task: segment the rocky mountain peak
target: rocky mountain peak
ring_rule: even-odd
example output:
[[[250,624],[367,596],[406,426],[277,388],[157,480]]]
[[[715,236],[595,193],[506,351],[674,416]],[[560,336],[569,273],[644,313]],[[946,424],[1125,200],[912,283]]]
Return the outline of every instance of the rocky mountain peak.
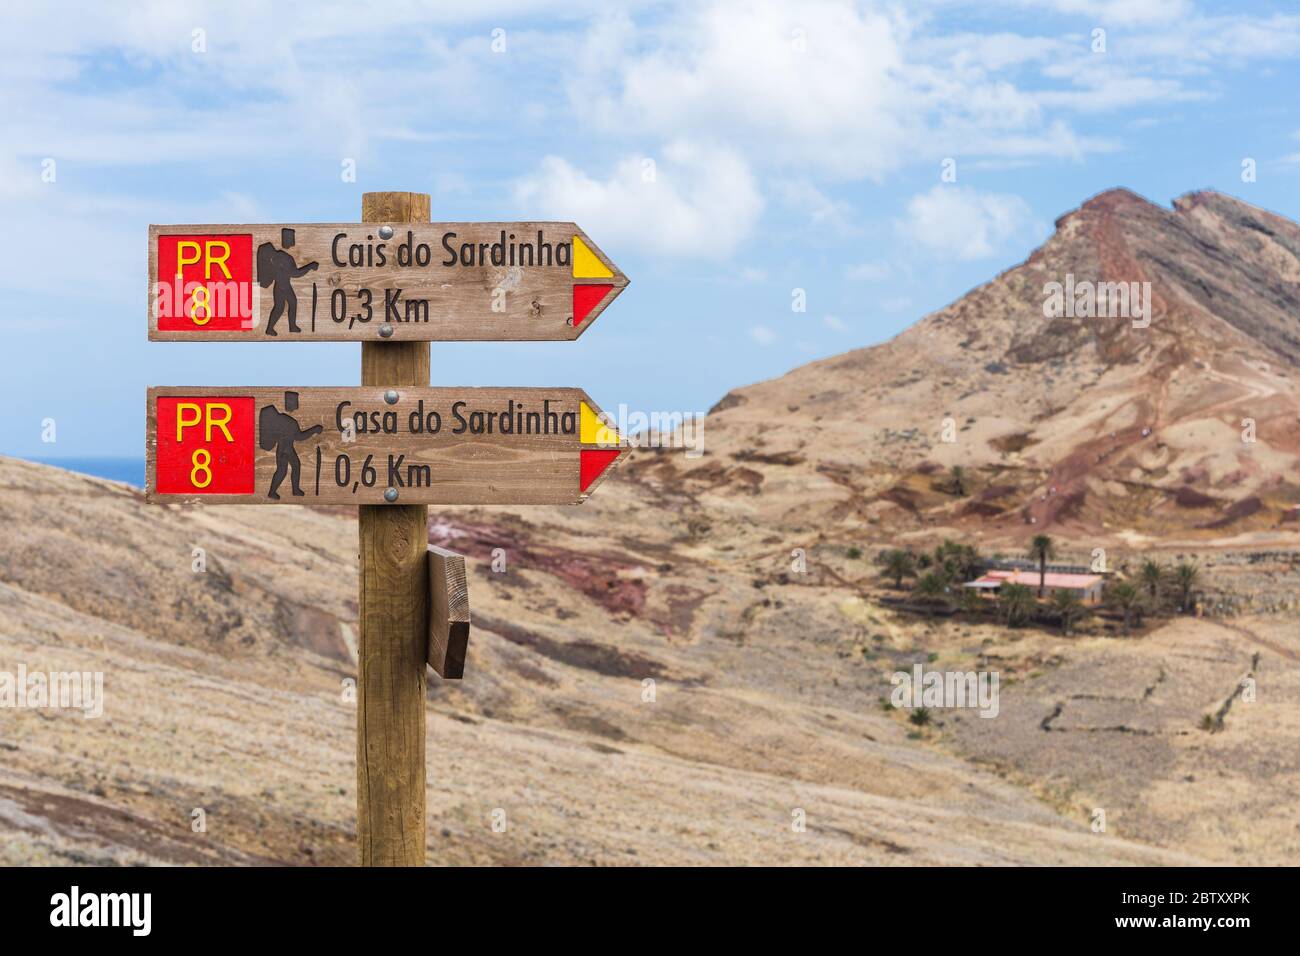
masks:
[[[1100,193],[1058,219],[1056,231],[1032,255],[885,343],[805,365],[780,378],[729,393],[710,416],[711,451],[699,465],[724,494],[752,496],[755,506],[842,522],[850,514],[873,523],[1019,535],[1061,524],[1100,538],[1121,529],[1200,532],[1275,527],[1300,497],[1300,284],[1300,226],[1239,199],[1212,191],[1188,192],[1167,209],[1123,188]],[[948,495],[934,477],[959,464],[974,476],[975,502]],[[731,481],[722,460],[744,470],[743,480]]]

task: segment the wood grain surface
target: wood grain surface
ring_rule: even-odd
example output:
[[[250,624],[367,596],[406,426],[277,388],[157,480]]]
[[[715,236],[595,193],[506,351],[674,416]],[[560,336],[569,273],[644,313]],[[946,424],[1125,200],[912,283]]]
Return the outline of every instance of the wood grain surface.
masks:
[[[359,862],[361,866],[424,866],[426,855],[426,670],[429,609],[427,507],[418,503],[387,507],[359,506],[359,574],[357,734],[357,827]],[[362,385],[428,387],[430,347],[422,342],[363,344]],[[390,192],[363,195],[362,220],[426,221],[429,217],[429,197],[425,194]]]
[[[580,388],[442,388],[399,386],[391,389],[378,387],[163,387],[148,389],[146,492],[149,500],[257,504],[579,504],[599,483],[579,489],[581,402],[599,416],[600,410]],[[203,424],[183,429],[179,446],[174,440],[178,432],[175,412],[159,425],[160,399],[188,399],[201,408],[216,400],[251,399],[255,411],[251,433],[232,432],[232,443],[218,427],[206,442]],[[366,344],[366,378],[374,380],[383,374],[369,350],[392,351],[390,381],[428,377],[428,365],[411,352],[429,348],[421,343]],[[214,475],[223,479],[231,468],[249,471],[253,479],[248,493],[219,493],[219,480],[203,491],[184,479],[192,469],[194,449],[209,448]],[[320,432],[289,440],[282,450],[264,430],[264,419],[302,435],[319,426]],[[159,476],[160,442],[181,450],[180,478],[175,464]],[[301,496],[292,493],[292,461],[297,456]],[[282,458],[291,465],[275,487],[278,499],[270,496]],[[297,395],[298,409],[289,413],[286,393]],[[252,462],[241,465],[238,450],[247,448]],[[388,391],[396,392],[396,404],[386,402]],[[391,502],[384,497],[390,487],[397,495]],[[503,418],[514,431],[501,433]]]
[[[627,285],[628,279],[584,232],[572,222],[404,223],[392,204],[378,223],[150,225],[148,233],[148,337],[155,341],[482,341],[573,340],[582,335]],[[275,303],[291,289],[298,331],[292,331],[287,313],[270,323]],[[575,287],[586,287],[593,301],[589,312],[575,324]],[[193,283],[210,287],[199,298],[212,301],[216,322],[193,303]],[[399,260],[402,248],[428,249],[430,259]],[[275,261],[286,267],[282,284],[275,269],[260,270]],[[184,237],[194,244],[178,253],[174,237]],[[281,230],[293,229],[294,244],[286,249]],[[172,243],[160,258],[160,240],[169,237]],[[210,258],[207,249],[213,236],[220,245]],[[392,238],[381,238],[383,225],[392,229]],[[176,284],[178,264],[184,279]],[[197,263],[180,265],[196,255]]]
[[[428,545],[428,563],[430,606],[428,644],[428,663],[442,679],[459,679],[463,676],[470,629],[470,614],[469,597],[464,556],[453,551]]]

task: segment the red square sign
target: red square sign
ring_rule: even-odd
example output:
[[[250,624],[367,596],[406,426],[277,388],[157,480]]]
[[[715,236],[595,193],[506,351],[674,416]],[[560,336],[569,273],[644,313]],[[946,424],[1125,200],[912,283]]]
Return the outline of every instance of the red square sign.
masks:
[[[156,305],[159,331],[253,331],[253,258],[251,233],[220,235],[158,235]]]
[[[253,397],[157,397],[156,417],[155,490],[165,494],[253,494],[255,484],[255,418]]]

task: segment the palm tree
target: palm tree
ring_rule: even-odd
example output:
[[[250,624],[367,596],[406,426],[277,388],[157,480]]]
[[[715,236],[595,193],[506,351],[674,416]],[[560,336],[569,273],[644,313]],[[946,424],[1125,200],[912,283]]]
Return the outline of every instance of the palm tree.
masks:
[[[958,575],[956,556],[961,547],[950,539],[946,539],[934,549],[931,565],[950,581]]]
[[[912,593],[920,598],[931,610],[935,604],[946,602],[947,598],[947,583],[938,573],[930,572],[920,577]]]
[[[980,576],[984,571],[985,563],[975,546],[968,544],[959,545],[958,563],[963,578],[970,579]]]
[[[1001,586],[998,600],[1000,609],[1008,626],[1016,626],[1028,619],[1036,605],[1031,589],[1027,586],[1013,583],[1006,583]]]
[[[1157,607],[1160,589],[1166,575],[1165,568],[1153,559],[1145,559],[1139,570],[1139,578],[1143,585],[1148,589],[1151,607]]]
[[[896,589],[901,589],[903,577],[915,576],[915,556],[910,550],[898,549],[891,549],[882,554],[881,563],[885,576],[892,578]]]
[[[950,468],[950,486],[955,494],[960,497],[966,496],[965,475],[964,468],[959,465],[955,465]]]
[[[978,589],[974,588],[963,587],[959,601],[960,608],[965,613],[971,615],[979,615],[986,606],[986,601],[981,595]]]
[[[1087,613],[1087,609],[1077,595],[1071,591],[1059,589],[1053,592],[1051,603],[1053,609],[1061,621],[1064,636],[1070,635],[1074,622]]]
[[[941,567],[950,580],[968,580],[978,575],[983,567],[983,561],[980,557],[977,549],[971,545],[957,542],[946,538],[935,550],[932,558],[934,566]]]
[[[1135,611],[1140,613],[1142,595],[1138,588],[1128,582],[1119,582],[1107,590],[1107,602],[1123,612],[1123,629],[1125,636],[1130,633],[1132,617]]]
[[[1199,575],[1199,569],[1195,564],[1180,562],[1174,570],[1174,581],[1180,595],[1180,608],[1183,613],[1190,613],[1191,594],[1198,581]]]
[[[1047,563],[1056,556],[1054,543],[1049,535],[1041,534],[1033,537],[1028,553],[1028,557],[1039,562],[1040,576],[1040,582],[1037,596],[1042,599],[1044,590]]]

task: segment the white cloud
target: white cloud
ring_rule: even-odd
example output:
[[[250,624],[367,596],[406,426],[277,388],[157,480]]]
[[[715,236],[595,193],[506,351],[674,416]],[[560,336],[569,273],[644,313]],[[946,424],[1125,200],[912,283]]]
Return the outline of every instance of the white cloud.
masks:
[[[600,8],[597,0],[571,0],[558,15],[544,0],[485,0],[473,4],[413,2],[359,5],[345,0],[279,3],[273,15],[257,0],[145,0],[127,7],[83,2],[72,15],[63,4],[5,5],[0,41],[0,148],[95,164],[143,166],[176,162],[283,159],[304,166],[320,161],[374,157],[389,141],[432,143],[460,134],[504,107],[518,110],[518,70],[542,71],[581,35],[583,19]],[[536,34],[510,27],[508,57],[491,53],[491,27],[544,13],[552,19],[547,43],[528,42]],[[205,29],[206,52],[194,51],[192,32]]]
[[[842,236],[857,232],[853,208],[846,202],[833,199],[806,180],[784,180],[777,183],[777,188],[783,202],[793,211],[808,221],[814,227]]]
[[[1020,0],[1022,5],[1041,7],[1046,6],[1060,13],[1076,15],[1087,19],[1097,26],[1160,23],[1191,16],[1194,12],[1191,0]]]
[[[907,218],[896,225],[905,236],[937,253],[964,261],[995,256],[1007,242],[1030,232],[1034,224],[1030,208],[1021,197],[1011,194],[984,193],[965,186],[937,184],[930,191],[913,196],[907,207]]]
[[[764,206],[755,178],[742,158],[729,149],[678,142],[666,148],[652,178],[646,178],[642,157],[624,157],[607,178],[597,179],[557,156],[546,156],[537,171],[517,181],[514,193],[522,214],[575,221],[600,241],[641,248],[659,255],[726,258],[748,237]]]
[[[946,62],[965,76],[969,70],[989,70],[993,71],[1051,61],[1071,52],[1073,45],[1067,40],[1054,37],[1032,36],[1006,32],[982,33],[961,32],[939,36],[916,35],[912,43],[913,54],[931,62]]]
[[[654,24],[621,16],[600,22],[583,45],[569,84],[572,106],[614,136],[716,138],[743,153],[757,173],[882,182],[888,174],[920,157],[959,155],[974,159],[1079,158],[1120,148],[1120,139],[1083,135],[1071,125],[1075,116],[1194,100],[1222,92],[1189,67],[1209,59],[1241,63],[1249,57],[1288,57],[1300,54],[1300,17],[1200,16],[1186,0],[932,0],[931,7],[977,7],[984,16],[1033,8],[1053,32],[1070,25],[1073,33],[996,32],[944,31],[956,19],[883,2],[697,0],[665,8],[665,20]],[[1090,29],[1101,24],[1112,34],[1105,55],[1092,53]],[[1045,5],[1060,17],[1042,17]]]
[[[890,265],[885,260],[869,260],[846,268],[845,276],[849,279],[855,281],[877,282],[887,279],[892,273]]]
[[[849,331],[849,326],[840,317],[833,315],[828,315],[824,317],[823,322],[827,328],[837,332],[845,332]]]
[[[877,10],[829,0],[814,0],[796,5],[771,1],[716,0],[681,4],[665,24],[640,35],[653,41],[637,46],[632,35],[623,35],[628,47],[618,55],[602,58],[613,76],[575,76],[573,99],[587,109],[592,89],[611,89],[593,104],[606,127],[617,132],[650,131],[662,136],[717,136],[742,146],[766,165],[808,165],[845,177],[879,176],[898,165],[913,123],[900,101],[910,100],[896,72],[903,66],[900,47],[901,22]]]
[[[1262,60],[1294,58],[1300,51],[1300,16],[1275,14],[1267,17],[1240,16],[1190,17],[1172,22],[1131,41],[1139,57],[1165,64],[1171,72],[1188,73],[1194,70],[1202,71],[1210,62],[1236,66],[1249,65],[1259,66]]]
[[[941,0],[907,6],[876,0],[682,0],[609,14],[597,0],[574,0],[559,10],[541,0],[484,0],[475,4],[384,3],[361,10],[346,0],[282,6],[272,30],[254,0],[155,2],[123,12],[111,5],[83,4],[74,17],[56,5],[26,4],[7,9],[0,43],[0,131],[10,150],[95,162],[133,164],[227,157],[371,157],[388,141],[432,143],[485,117],[511,116],[516,123],[597,123],[641,148],[673,139],[726,143],[757,173],[876,180],[922,156],[957,154],[974,158],[1076,158],[1117,145],[1071,128],[1069,115],[1188,100],[1218,91],[1207,63],[1240,64],[1300,55],[1300,16],[1200,15],[1189,0]],[[985,34],[951,28],[967,19],[945,14],[951,8],[972,7],[990,19],[1002,11],[1026,24]],[[568,104],[546,95],[521,95],[520,78],[567,76]],[[1090,53],[1088,30],[1098,24],[1112,31],[1107,55]],[[505,24],[509,53],[490,53],[490,28]],[[191,52],[191,30],[208,24],[207,53]],[[139,67],[160,79],[143,85],[119,82]],[[546,13],[546,28],[512,27]],[[109,63],[102,84],[87,74]]]
[[[763,325],[755,325],[749,330],[751,336],[756,343],[762,346],[769,346],[776,342],[778,337],[775,331],[768,327]]]
[[[268,166],[336,179],[342,157],[358,159],[362,188],[371,188],[389,158],[428,152],[429,181],[411,185],[466,202],[486,183],[517,180],[516,193],[551,211],[658,253],[725,256],[740,247],[760,221],[765,192],[836,235],[856,233],[855,212],[834,189],[837,180],[885,181],[895,170],[956,155],[964,170],[1083,158],[1126,147],[1122,133],[1090,135],[1075,126],[1097,115],[1222,95],[1219,66],[1258,66],[1300,55],[1300,15],[1200,15],[1189,0],[934,0],[920,5],[877,0],[681,0],[610,13],[596,0],[575,0],[559,9],[540,0],[483,0],[475,5],[407,2],[359,8],[347,0],[280,5],[273,27],[254,0],[150,1],[128,8],[86,3],[73,15],[56,5],[10,4],[0,33],[0,199],[22,198],[33,218],[43,214],[29,172],[42,156],[56,157],[67,174],[77,168],[193,165],[197,181],[234,180],[229,170],[249,169],[233,186],[251,193]],[[663,154],[653,190],[624,162],[595,166],[581,157],[594,136],[611,155]],[[441,162],[464,144],[491,169]],[[1091,53],[1088,30],[1100,24],[1110,31],[1106,55]],[[491,53],[490,30],[507,28],[508,53]],[[207,25],[207,53],[191,51],[191,30]],[[1009,12],[1012,26],[978,34],[973,29]]]

